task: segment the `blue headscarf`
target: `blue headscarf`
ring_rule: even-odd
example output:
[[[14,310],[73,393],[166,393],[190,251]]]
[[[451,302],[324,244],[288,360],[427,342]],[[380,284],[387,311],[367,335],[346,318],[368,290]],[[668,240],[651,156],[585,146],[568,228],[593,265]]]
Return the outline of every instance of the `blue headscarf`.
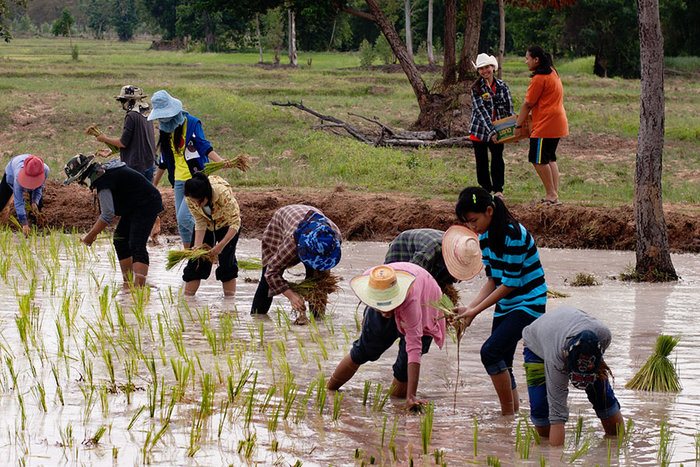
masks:
[[[306,265],[316,270],[323,271],[329,270],[336,266],[340,260],[341,254],[341,248],[340,241],[336,233],[330,225],[325,217],[318,213],[314,213],[310,218],[301,222],[295,232],[295,236],[297,240],[297,249],[300,260]]]
[[[172,117],[166,118],[159,118],[159,130],[168,133],[174,133],[175,129],[184,123],[186,117],[184,111],[180,111],[179,113]]]

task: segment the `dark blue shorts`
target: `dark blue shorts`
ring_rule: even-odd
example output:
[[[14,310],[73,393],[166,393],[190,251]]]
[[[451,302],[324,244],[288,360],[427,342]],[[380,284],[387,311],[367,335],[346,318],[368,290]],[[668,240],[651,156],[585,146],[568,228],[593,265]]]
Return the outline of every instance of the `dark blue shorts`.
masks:
[[[557,159],[556,154],[559,138],[530,138],[529,161],[534,164],[542,164],[546,165],[550,162],[556,162]]]
[[[223,249],[218,256],[218,266],[216,270],[216,279],[222,282],[227,282],[238,277],[238,265],[236,257],[236,248],[240,233],[240,229],[236,234]],[[189,260],[183,271],[183,282],[189,282],[195,280],[207,279],[211,272],[213,264],[205,259]],[[203,244],[213,247],[219,242],[215,239],[220,239],[224,237],[230,228],[226,226],[214,232],[210,230],[206,230],[204,235]]]
[[[364,318],[360,337],[354,342],[350,352],[351,359],[356,364],[361,365],[369,361],[375,361],[399,339],[399,351],[393,367],[394,377],[400,382],[408,382],[407,368],[408,360],[404,335],[397,329],[395,318],[385,318],[376,310],[366,306],[364,314]],[[427,353],[432,342],[432,337],[423,335],[422,340],[422,354]]]
[[[608,379],[596,379],[595,383],[586,389],[587,396],[599,418],[604,420],[617,414],[620,410],[620,405],[614,394],[613,390]],[[550,426],[546,382],[538,385],[528,386],[528,392],[530,404],[530,418],[535,426]],[[526,346],[523,351],[525,363],[539,363],[544,364],[543,360],[529,349]]]

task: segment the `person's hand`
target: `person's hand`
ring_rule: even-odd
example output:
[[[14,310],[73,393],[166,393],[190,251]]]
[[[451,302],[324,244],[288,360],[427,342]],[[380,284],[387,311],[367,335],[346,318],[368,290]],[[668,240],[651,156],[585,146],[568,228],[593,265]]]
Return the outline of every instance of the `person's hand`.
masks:
[[[453,319],[453,321],[461,320],[464,324],[465,327],[469,327],[474,319],[478,313],[477,313],[470,307],[456,307],[452,310],[457,314]]]
[[[101,148],[96,151],[95,154],[97,156],[105,158],[109,157],[113,154],[112,153],[111,149],[107,148]]]
[[[219,244],[217,244],[217,245],[210,249],[207,258],[212,264],[214,264],[218,263],[218,257],[221,252],[221,247],[220,249]]]
[[[36,214],[39,214],[39,209],[37,204],[36,203],[32,203],[31,206],[32,211]]]
[[[419,410],[419,408],[423,405],[427,404],[427,402],[416,398],[415,395],[412,395],[407,397],[406,402],[406,408],[409,410]]]
[[[496,134],[491,137],[491,141],[495,144],[498,144],[498,135]]]
[[[105,142],[105,137],[104,133],[100,133],[100,134],[96,136],[96,140],[100,142]]]
[[[22,230],[25,235],[29,235],[31,231],[31,229],[29,225],[28,224],[24,224],[23,226],[22,224]]]
[[[95,238],[88,235],[87,235],[80,239],[82,243],[88,246],[91,246],[93,243],[95,239]]]
[[[227,159],[225,161],[225,168],[231,168],[232,161]]]
[[[291,290],[288,296],[287,296],[289,300],[292,307],[293,311],[296,311],[300,313],[306,313],[306,305],[304,299],[298,294],[292,291]]]

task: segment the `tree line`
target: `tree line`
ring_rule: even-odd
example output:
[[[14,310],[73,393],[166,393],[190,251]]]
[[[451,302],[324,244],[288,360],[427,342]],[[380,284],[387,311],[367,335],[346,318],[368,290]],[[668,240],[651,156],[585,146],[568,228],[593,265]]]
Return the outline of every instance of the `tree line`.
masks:
[[[111,34],[124,41],[130,40],[139,32],[159,36],[179,47],[187,46],[202,51],[256,50],[262,48],[275,51],[276,59],[283,49],[354,51],[365,41],[377,48],[387,50],[381,30],[376,22],[366,20],[372,13],[366,0],[240,0],[233,2],[218,0],[34,0],[0,0],[1,35],[48,32],[56,21],[65,21],[66,12],[71,14],[73,35],[82,34],[101,39]],[[523,54],[528,45],[539,44],[559,57],[595,56],[594,72],[601,76],[639,77],[639,47],[636,0],[376,0],[377,4],[399,35],[410,55],[421,52],[432,62],[440,60],[444,53],[446,31],[453,27],[458,32],[454,53],[459,54],[475,28],[477,40],[474,46],[477,52]],[[693,0],[659,0],[659,10],[664,42],[664,52],[666,56],[700,55],[700,2]],[[499,6],[503,9],[505,34],[502,39]],[[446,20],[453,6],[455,11],[453,20]],[[383,61],[396,60],[390,54]]]

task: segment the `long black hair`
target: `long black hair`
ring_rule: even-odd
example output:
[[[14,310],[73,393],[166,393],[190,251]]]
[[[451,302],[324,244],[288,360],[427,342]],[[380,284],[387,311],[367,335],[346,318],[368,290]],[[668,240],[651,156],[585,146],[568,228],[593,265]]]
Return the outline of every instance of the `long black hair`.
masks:
[[[530,46],[527,50],[532,58],[539,58],[539,64],[537,68],[532,72],[531,77],[532,77],[538,74],[550,74],[554,69],[552,56],[548,53],[540,46],[534,45],[536,46]]]
[[[212,203],[212,187],[207,175],[202,172],[195,172],[190,179],[187,180],[184,185],[184,192],[185,196],[200,200],[206,198],[209,205]]]
[[[506,231],[509,225],[517,226],[518,222],[513,216],[500,198],[494,197],[488,192],[480,187],[472,186],[466,188],[460,193],[455,210],[457,217],[461,222],[466,222],[469,212],[478,213],[484,213],[490,205],[493,210],[493,215],[488,230],[489,245],[490,249],[500,257],[505,249],[505,243]]]

